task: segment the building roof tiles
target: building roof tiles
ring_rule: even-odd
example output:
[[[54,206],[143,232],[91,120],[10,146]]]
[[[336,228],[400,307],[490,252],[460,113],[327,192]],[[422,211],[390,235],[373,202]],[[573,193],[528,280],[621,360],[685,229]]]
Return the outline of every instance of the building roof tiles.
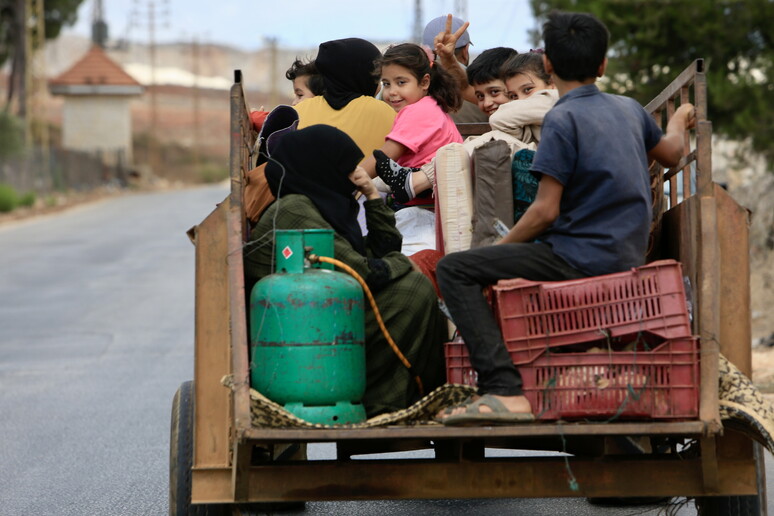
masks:
[[[51,86],[74,86],[79,85],[102,86],[142,86],[139,82],[126,72],[119,64],[114,61],[99,46],[93,46],[86,54],[70,68],[50,81]]]

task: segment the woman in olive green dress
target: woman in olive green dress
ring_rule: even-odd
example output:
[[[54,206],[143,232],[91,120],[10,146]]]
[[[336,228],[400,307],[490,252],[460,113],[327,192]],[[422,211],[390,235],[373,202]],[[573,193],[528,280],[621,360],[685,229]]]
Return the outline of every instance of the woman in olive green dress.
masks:
[[[277,200],[266,209],[253,229],[244,251],[246,283],[248,290],[259,280],[272,272],[274,229],[334,228],[334,257],[352,267],[367,283],[375,298],[382,317],[393,339],[412,365],[412,375],[403,365],[389,346],[378,325],[370,305],[366,302],[366,390],[363,402],[369,417],[407,407],[420,397],[414,374],[421,378],[425,394],[444,383],[445,375],[443,344],[447,337],[447,324],[437,305],[437,299],[430,281],[422,274],[414,270],[409,259],[400,253],[402,237],[395,227],[394,213],[383,202],[364,170],[356,166],[364,156],[352,139],[340,130],[324,125],[316,125],[282,136],[266,168],[266,181]],[[357,221],[358,205],[352,194],[356,188],[367,197],[364,204],[368,234],[364,237]]]

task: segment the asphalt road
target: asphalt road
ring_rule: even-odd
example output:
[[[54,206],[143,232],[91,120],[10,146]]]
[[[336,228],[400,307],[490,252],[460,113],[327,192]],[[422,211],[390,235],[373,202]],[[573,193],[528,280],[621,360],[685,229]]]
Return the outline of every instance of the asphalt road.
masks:
[[[202,220],[227,193],[223,186],[160,193],[129,195],[79,207],[60,214],[0,225],[0,507],[1,516],[42,515],[162,515],[168,512],[168,442],[171,399],[180,383],[193,377],[193,249],[184,232]],[[658,507],[599,508],[577,499],[426,501],[308,503],[306,514],[362,515],[417,514],[629,515],[658,513]],[[329,457],[331,446],[320,445],[310,449],[311,458]],[[680,510],[677,514],[694,514],[693,506]],[[771,462],[766,456],[771,487]]]

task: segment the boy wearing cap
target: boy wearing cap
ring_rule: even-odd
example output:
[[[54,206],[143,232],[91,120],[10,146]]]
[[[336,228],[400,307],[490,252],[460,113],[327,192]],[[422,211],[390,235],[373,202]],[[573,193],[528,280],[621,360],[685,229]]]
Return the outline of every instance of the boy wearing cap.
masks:
[[[467,86],[467,80],[465,74],[465,69],[468,65],[470,60],[469,49],[471,42],[467,29],[468,25],[459,18],[448,15],[435,18],[428,22],[424,30],[422,40],[422,45],[434,50],[436,36],[450,29],[454,34],[463,29],[453,44],[453,50],[449,51],[451,64],[442,64],[461,84],[463,93]],[[488,117],[480,111],[474,97],[470,95],[465,100],[459,110],[451,115],[455,123],[482,123],[488,121]]]
[[[441,33],[450,30],[455,33],[465,24],[465,28],[457,39],[454,45],[454,58],[465,67],[469,64],[469,47],[471,44],[470,37],[467,31],[467,24],[459,18],[448,15],[446,16],[440,16],[429,21],[424,29],[422,39],[422,44],[432,50],[436,49],[435,48],[434,38]],[[450,26],[447,30],[447,21],[451,18]]]
[[[486,117],[482,122],[487,122],[490,115],[496,111],[499,106],[510,101],[505,83],[500,77],[500,67],[512,56],[518,54],[516,50],[506,47],[498,47],[486,50],[475,59],[466,70],[456,60],[456,48],[460,45],[460,41],[466,41],[466,46],[470,43],[467,31],[468,23],[448,15],[443,28],[433,40],[433,48],[440,61],[441,65],[457,78],[463,93],[463,99],[477,105],[479,109]]]

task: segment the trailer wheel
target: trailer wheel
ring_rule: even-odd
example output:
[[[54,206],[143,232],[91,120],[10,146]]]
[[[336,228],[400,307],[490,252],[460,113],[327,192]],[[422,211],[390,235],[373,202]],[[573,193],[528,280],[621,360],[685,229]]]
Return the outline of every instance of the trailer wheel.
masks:
[[[188,381],[181,384],[173,399],[171,418],[170,449],[169,502],[169,516],[224,516],[228,514],[226,505],[191,505],[192,480],[191,476],[193,453],[193,416],[194,410],[193,381]]]
[[[696,499],[697,512],[698,516],[758,516],[766,513],[766,486],[764,456],[762,446],[758,443],[753,443],[756,463],[758,491],[758,495],[736,496],[701,497]]]
[[[761,513],[761,504],[758,496],[753,495],[749,496],[734,496],[704,497],[696,499],[697,513],[700,516],[759,516]]]

